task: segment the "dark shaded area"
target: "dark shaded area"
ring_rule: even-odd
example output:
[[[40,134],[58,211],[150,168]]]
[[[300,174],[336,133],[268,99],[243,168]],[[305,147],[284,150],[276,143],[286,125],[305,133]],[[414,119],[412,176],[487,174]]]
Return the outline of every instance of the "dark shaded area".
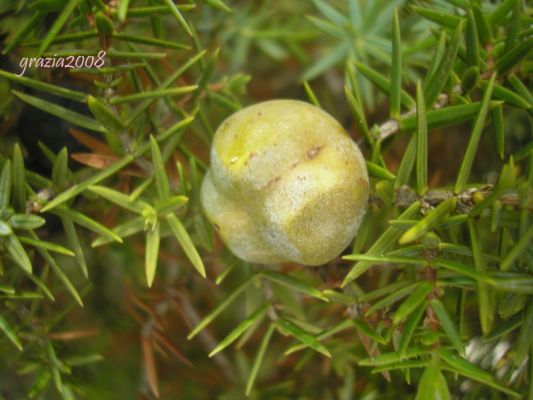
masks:
[[[46,112],[31,106],[24,104],[20,112],[17,125],[15,129],[16,133],[28,152],[27,163],[28,168],[43,174],[49,174],[51,170],[52,165],[39,146],[40,141],[56,154],[65,146],[70,154],[87,150],[86,148],[70,135],[69,130],[77,127],[71,123]],[[61,106],[75,112],[89,116],[91,115],[86,104],[55,96],[45,93],[32,90],[26,90],[26,93]],[[63,82],[58,82],[56,85],[79,90],[83,88],[72,85],[67,85]],[[80,164],[69,158],[69,167],[72,169],[80,168]]]

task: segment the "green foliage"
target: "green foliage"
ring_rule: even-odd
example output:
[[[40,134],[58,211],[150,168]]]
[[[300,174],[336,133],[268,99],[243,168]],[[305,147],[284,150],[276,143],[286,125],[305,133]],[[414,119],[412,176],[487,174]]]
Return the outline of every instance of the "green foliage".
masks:
[[[351,0],[269,1],[74,0],[0,1],[0,296],[0,398],[61,399],[155,398],[368,399],[533,398],[533,218],[532,61],[531,8],[524,0],[482,1]],[[199,192],[216,126],[245,104],[276,97],[303,98],[335,115],[362,148],[370,175],[371,197],[368,212],[351,247],[326,265],[314,268],[297,265],[249,265],[228,252],[202,214]],[[72,55],[103,63],[73,68],[44,68],[30,58],[66,59]],[[33,121],[30,132],[25,132],[24,121]]]

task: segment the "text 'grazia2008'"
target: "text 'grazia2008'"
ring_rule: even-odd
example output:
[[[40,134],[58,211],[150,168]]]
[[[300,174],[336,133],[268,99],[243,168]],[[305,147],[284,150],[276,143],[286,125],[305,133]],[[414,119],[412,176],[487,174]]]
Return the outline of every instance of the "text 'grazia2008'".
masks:
[[[71,55],[64,57],[25,57],[21,58],[19,65],[22,69],[20,73],[16,76],[23,76],[27,68],[101,68],[105,63],[106,50],[101,50],[96,56],[90,55],[79,55],[77,56]]]

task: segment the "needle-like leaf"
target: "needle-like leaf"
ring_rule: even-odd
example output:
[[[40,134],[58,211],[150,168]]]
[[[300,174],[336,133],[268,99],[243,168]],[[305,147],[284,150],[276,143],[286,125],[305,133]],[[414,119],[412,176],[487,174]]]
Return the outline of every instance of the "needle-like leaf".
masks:
[[[393,29],[392,52],[391,75],[390,101],[391,113],[391,117],[398,120],[400,116],[401,94],[402,60],[401,53],[401,38],[400,27],[397,10],[395,10],[393,17]]]
[[[442,58],[434,74],[427,80],[427,84],[424,85],[424,93],[426,104],[429,108],[431,108],[441,92],[451,72],[458,52],[463,24],[461,20],[458,24],[451,38],[445,53]]]
[[[428,295],[433,289],[433,285],[429,282],[423,282],[418,284],[416,288],[409,296],[400,306],[394,314],[393,319],[393,323],[397,324],[401,322],[407,318],[419,305],[425,301]]]
[[[283,332],[288,334],[292,336],[304,344],[308,346],[314,350],[328,357],[332,357],[330,353],[325,346],[324,346],[312,335],[307,332],[296,324],[289,320],[284,318],[280,318],[274,322],[277,328]]]
[[[158,195],[160,199],[166,199],[170,196],[170,192],[168,180],[161,154],[159,147],[155,139],[152,135],[150,138],[150,143],[152,159],[156,184]]]
[[[388,250],[401,235],[403,231],[391,226],[380,237],[367,252],[368,255],[379,255]],[[350,282],[354,280],[368,270],[373,264],[372,262],[364,261],[360,261],[354,265],[343,281],[342,286],[346,285]],[[399,218],[402,219],[410,219],[415,215],[419,207],[419,203],[416,202],[408,208]]]
[[[264,356],[268,347],[270,340],[275,329],[274,323],[270,323],[268,330],[265,332],[258,351],[247,380],[246,389],[245,393],[248,397],[252,389],[263,361]]]
[[[190,340],[195,336],[210,323],[232,303],[247,288],[249,284],[256,280],[257,276],[253,275],[244,282],[239,286],[233,290],[229,296],[228,296],[197,325],[190,333],[187,337]]]
[[[22,345],[19,338],[14,329],[8,321],[1,315],[0,316],[0,329],[6,336],[15,346],[20,351],[24,350],[23,349]]]
[[[189,259],[200,275],[205,278],[206,276],[205,268],[201,258],[184,226],[174,213],[168,213],[165,218],[176,238],[180,244]]]
[[[99,122],[94,119],[81,114],[37,97],[13,90],[13,94],[30,105],[70,122],[78,126],[94,131],[104,133],[105,129]]]
[[[416,167],[417,191],[419,195],[424,195],[428,188],[427,181],[428,146],[428,131],[426,113],[424,96],[420,80],[417,84],[416,92],[417,96],[417,109],[416,113],[417,119],[417,127],[416,140],[417,144]]]
[[[280,284],[293,289],[297,291],[327,302],[328,302],[327,297],[322,294],[319,290],[296,278],[290,275],[268,270],[261,271],[261,276],[276,283]]]
[[[178,22],[191,37],[193,35],[190,27],[187,22],[184,18],[179,9],[174,3],[172,0],[164,0],[171,13],[176,19]]]
[[[428,232],[450,213],[455,209],[457,200],[454,196],[445,200],[429,213],[414,226],[403,233],[399,240],[399,244],[406,244],[418,239]]]
[[[492,301],[489,290],[485,284],[478,282],[477,285],[477,293],[479,309],[479,317],[483,333],[488,334],[491,330],[494,317],[492,306]],[[481,248],[477,225],[474,220],[470,219],[468,222],[473,259],[476,270],[485,272],[485,260],[482,253]]]
[[[269,306],[271,306],[268,302],[259,307],[243,321],[235,328],[213,349],[209,355],[210,358],[215,355],[227,347],[236,340],[246,331],[254,324],[264,316]]]
[[[320,103],[317,97],[313,91],[311,87],[307,81],[304,81],[303,84],[304,84],[304,88],[309,99],[312,104],[318,107],[321,107]]]
[[[39,57],[45,52],[56,37],[74,10],[77,6],[80,0],[69,0],[64,6],[51,27],[49,28],[45,37],[42,41],[37,52],[37,57]]]
[[[497,74],[493,73],[484,94],[480,111],[476,119],[460,168],[454,189],[455,193],[459,193],[463,189],[470,174],[470,172],[484,126],[486,117],[488,113],[490,101],[495,80]]]
[[[151,287],[154,279],[157,265],[159,251],[160,239],[160,226],[158,222],[148,229],[146,236],[145,263],[145,268],[147,283],[148,287]]]

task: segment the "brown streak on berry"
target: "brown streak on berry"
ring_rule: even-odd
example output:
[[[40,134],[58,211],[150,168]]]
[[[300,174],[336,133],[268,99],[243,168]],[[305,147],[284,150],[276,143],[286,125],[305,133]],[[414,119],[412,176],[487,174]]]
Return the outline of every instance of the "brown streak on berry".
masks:
[[[277,176],[269,180],[265,186],[266,189],[270,188],[273,185],[281,180],[281,176]]]
[[[318,154],[323,147],[324,146],[315,146],[309,150],[307,154],[310,159],[314,159]]]

